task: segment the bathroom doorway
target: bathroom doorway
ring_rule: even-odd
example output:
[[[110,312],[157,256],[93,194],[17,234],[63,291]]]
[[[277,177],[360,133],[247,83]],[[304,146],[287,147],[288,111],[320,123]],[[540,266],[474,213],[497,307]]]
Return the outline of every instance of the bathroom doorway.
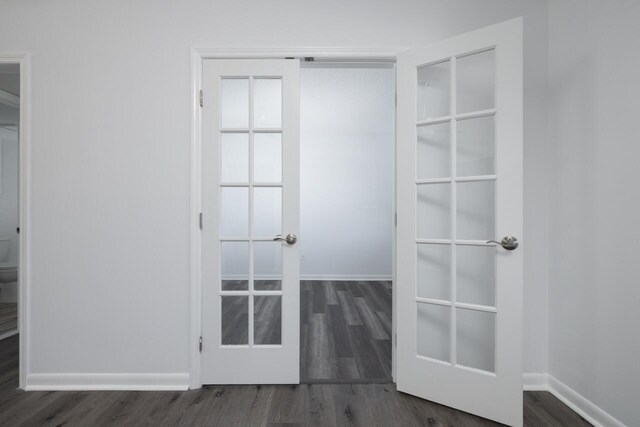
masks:
[[[13,339],[17,341],[19,329],[18,318],[18,302],[19,288],[18,284],[19,246],[19,174],[20,154],[19,139],[20,117],[20,64],[14,63],[0,63],[0,340]]]

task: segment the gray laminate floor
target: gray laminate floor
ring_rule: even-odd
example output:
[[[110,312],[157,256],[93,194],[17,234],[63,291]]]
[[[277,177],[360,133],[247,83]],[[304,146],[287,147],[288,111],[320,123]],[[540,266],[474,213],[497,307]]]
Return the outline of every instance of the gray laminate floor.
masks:
[[[0,341],[0,426],[93,426],[222,426],[348,426],[493,426],[498,424],[453,409],[397,392],[393,384],[311,384],[295,386],[218,386],[183,392],[164,391],[158,392],[111,391],[75,392],[26,392],[18,390],[18,335]],[[524,397],[524,425],[530,427],[590,426],[590,425],[548,392],[525,392]]]
[[[391,312],[392,306],[391,281],[301,281],[301,383],[391,383]]]
[[[10,331],[16,330],[17,326],[17,303],[0,303],[0,335]]]

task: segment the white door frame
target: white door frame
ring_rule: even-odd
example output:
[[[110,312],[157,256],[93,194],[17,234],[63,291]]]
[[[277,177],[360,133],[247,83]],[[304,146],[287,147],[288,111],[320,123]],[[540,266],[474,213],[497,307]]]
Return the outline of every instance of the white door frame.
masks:
[[[191,48],[191,186],[190,219],[190,292],[189,381],[189,388],[194,389],[201,387],[200,366],[201,362],[199,347],[202,332],[201,309],[201,231],[199,227],[199,215],[201,211],[202,147],[202,120],[200,102],[200,91],[202,87],[202,67],[204,59],[268,59],[294,57],[299,58],[309,57],[333,59],[395,62],[398,54],[408,48],[377,48],[371,49],[361,48]],[[395,337],[396,319],[395,252],[395,228],[393,232],[392,313],[393,332]],[[392,346],[392,373],[395,380],[395,346]]]
[[[24,390],[29,372],[30,350],[30,288],[31,284],[30,247],[30,165],[31,130],[30,103],[31,98],[30,87],[30,57],[28,53],[0,53],[0,64],[17,64],[20,68],[19,127],[19,136],[18,140],[19,146],[19,223],[20,231],[19,236],[18,295],[19,362],[19,388]]]

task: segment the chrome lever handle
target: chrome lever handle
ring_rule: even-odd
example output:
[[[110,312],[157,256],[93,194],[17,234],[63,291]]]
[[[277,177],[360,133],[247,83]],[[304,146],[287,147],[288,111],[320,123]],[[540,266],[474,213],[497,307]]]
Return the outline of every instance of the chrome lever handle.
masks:
[[[273,241],[284,241],[288,244],[290,245],[294,245],[297,241],[297,236],[294,234],[289,234],[285,237],[279,234],[274,239],[273,237]]]
[[[494,240],[490,240],[485,243],[494,243],[498,245],[499,245],[506,250],[512,250],[516,249],[519,245],[519,243],[516,237],[512,236],[505,236],[502,240],[501,242],[496,241]]]

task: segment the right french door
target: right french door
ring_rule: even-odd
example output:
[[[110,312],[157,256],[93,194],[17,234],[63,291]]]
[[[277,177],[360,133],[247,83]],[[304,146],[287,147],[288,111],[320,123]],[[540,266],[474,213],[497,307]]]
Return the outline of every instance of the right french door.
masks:
[[[520,241],[523,228],[523,109],[522,20],[516,19],[404,52],[398,56],[397,157],[397,390],[514,426],[523,424],[522,390],[522,247]]]

